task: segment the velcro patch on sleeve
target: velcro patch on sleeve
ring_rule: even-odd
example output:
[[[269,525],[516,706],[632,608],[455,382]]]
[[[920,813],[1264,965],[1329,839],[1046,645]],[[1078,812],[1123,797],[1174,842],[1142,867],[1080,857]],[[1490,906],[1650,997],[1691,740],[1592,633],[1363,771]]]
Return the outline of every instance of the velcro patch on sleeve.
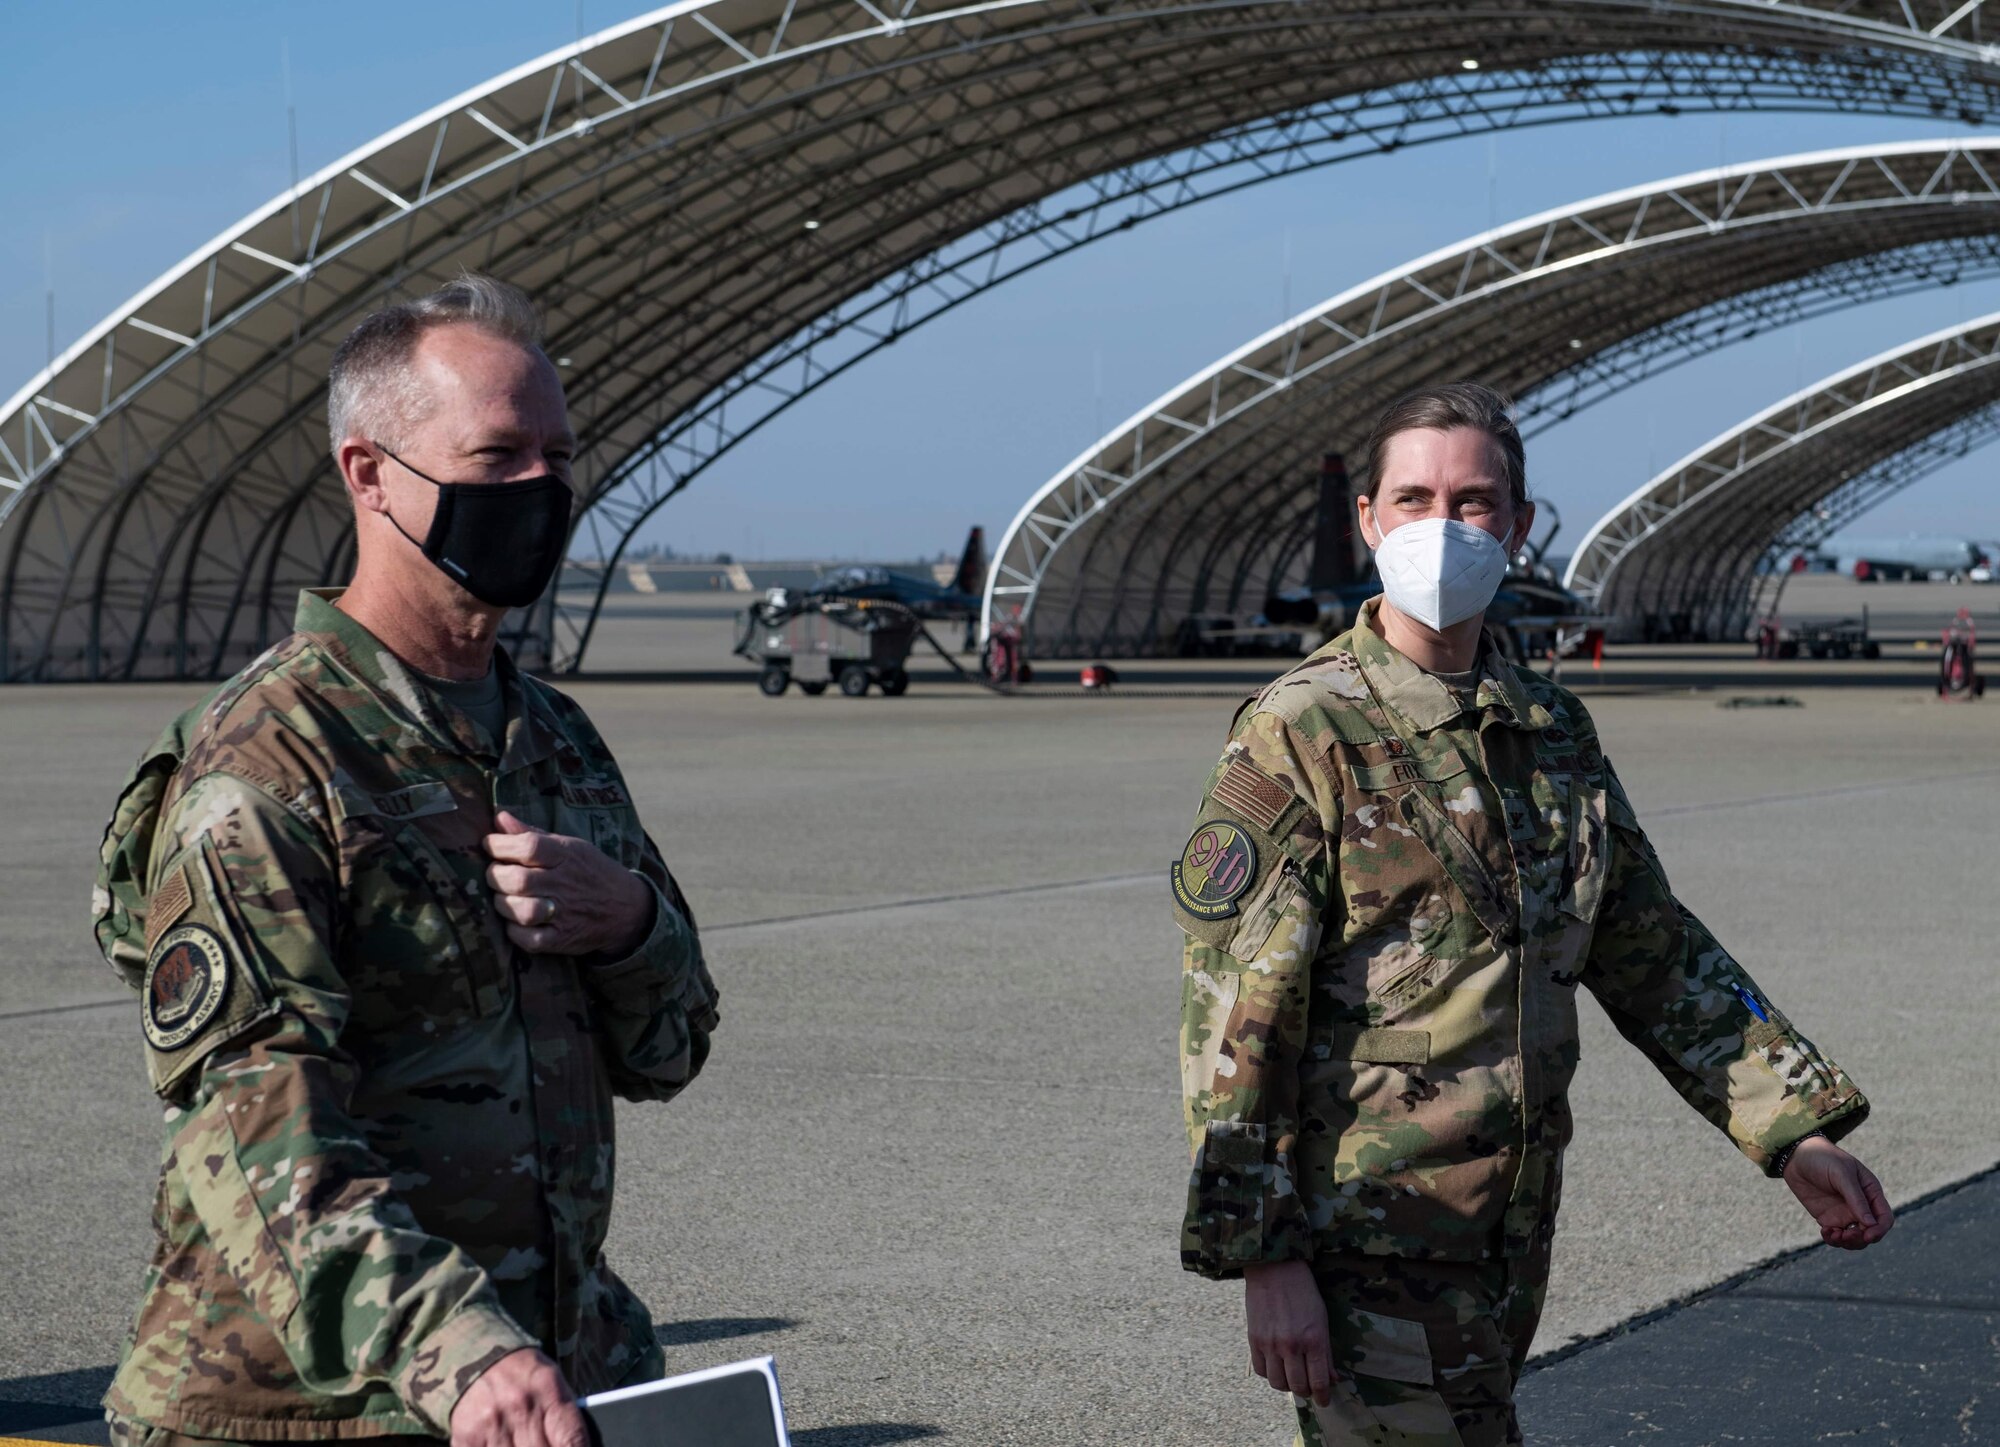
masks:
[[[142,990],[144,1035],[156,1051],[169,1052],[183,1048],[217,1017],[230,996],[233,974],[229,952],[213,930],[192,921],[165,932],[150,952]]]
[[[1209,791],[1212,798],[1267,832],[1275,832],[1280,821],[1298,797],[1290,788],[1264,772],[1239,753],[1231,758]]]
[[[242,924],[209,875],[214,845],[206,840],[171,873],[181,889],[169,902],[185,896],[171,922],[165,913],[156,932],[154,908],[168,884],[164,881],[147,916],[151,942],[140,992],[142,1031],[147,1044],[149,1073],[156,1093],[169,1096],[211,1052],[275,1012],[277,1006],[259,973],[250,967],[238,936]]]
[[[152,893],[148,900],[145,925],[146,948],[149,956],[158,940],[186,914],[192,903],[192,894],[184,866],[173,868]]]
[[[1255,841],[1243,830],[1225,820],[1211,819],[1196,827],[1170,871],[1175,901],[1181,910],[1198,920],[1211,921],[1232,917],[1238,913],[1238,902],[1258,880],[1260,856]]]

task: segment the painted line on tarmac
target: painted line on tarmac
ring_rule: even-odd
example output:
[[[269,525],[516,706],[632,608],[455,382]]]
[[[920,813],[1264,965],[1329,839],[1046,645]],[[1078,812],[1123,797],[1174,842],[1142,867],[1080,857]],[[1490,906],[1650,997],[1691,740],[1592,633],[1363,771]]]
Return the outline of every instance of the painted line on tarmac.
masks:
[[[0,1021],[8,1021],[92,1010],[127,1004],[135,998],[132,994],[116,998],[5,1012],[0,1012]],[[0,1437],[0,1447],[5,1447],[12,1439]]]
[[[702,933],[706,935],[833,918],[920,908],[934,905],[1143,882],[1158,878],[1157,870],[1076,880],[1068,880],[886,901],[879,903],[743,921],[735,921],[703,927]],[[131,995],[114,998],[0,1013],[0,1022],[49,1016],[113,1007],[129,1003]],[[0,1438],[0,1447],[7,1447],[8,1439]]]
[[[983,900],[1147,881],[1159,878],[1158,870],[1124,874],[911,898],[790,915],[732,922],[704,927],[701,933],[711,934],[825,919],[918,908],[940,904]]]
[[[1070,1079],[1059,1081],[1033,1081],[1016,1078],[985,1078],[972,1076],[890,1072],[859,1072],[841,1071],[840,1080],[870,1080],[900,1084],[913,1083],[972,1087],[1009,1092],[1032,1090],[1138,1095],[1180,1098],[1182,1093],[1178,1086],[1125,1086]],[[764,1065],[758,1069],[764,1075],[819,1078],[823,1073]]]
[[[2000,767],[1940,775],[1931,775],[1822,789],[1654,808],[1643,811],[1642,824],[1651,819],[1734,808],[1831,798],[1939,783],[1961,783],[1971,780],[2000,777]]]

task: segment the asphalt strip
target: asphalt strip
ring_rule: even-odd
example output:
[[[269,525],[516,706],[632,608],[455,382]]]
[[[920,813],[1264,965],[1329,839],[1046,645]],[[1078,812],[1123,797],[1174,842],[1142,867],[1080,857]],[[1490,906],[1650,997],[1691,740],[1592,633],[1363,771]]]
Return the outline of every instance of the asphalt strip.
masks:
[[[1534,1447],[1605,1447],[1626,1442],[1714,1447],[1754,1440],[1790,1444],[1833,1442],[1935,1447],[1995,1440],[1989,1417],[2000,1410],[2000,1360],[1992,1346],[2000,1325],[2000,1255],[1990,1245],[2000,1228],[2000,1164],[1906,1204],[1889,1238],[1859,1254],[1817,1245],[1782,1254],[1719,1283],[1533,1360],[1520,1390],[1523,1426]],[[96,1405],[109,1369],[0,1381],[0,1432],[37,1432],[35,1437],[0,1436],[0,1447],[38,1447],[41,1443],[104,1444],[108,1439]]]
[[[918,897],[706,926],[703,933],[713,935],[843,917],[883,913],[947,904],[1142,882],[1156,876],[1150,871]],[[1968,780],[2000,778],[2000,767],[1946,774],[1921,776],[1822,789],[1658,807],[1646,811],[1647,820],[1730,809],[1819,800],[1944,783],[1963,784]],[[0,1012],[0,1021],[22,1020],[118,1006],[130,1002],[129,994],[100,1000]]]

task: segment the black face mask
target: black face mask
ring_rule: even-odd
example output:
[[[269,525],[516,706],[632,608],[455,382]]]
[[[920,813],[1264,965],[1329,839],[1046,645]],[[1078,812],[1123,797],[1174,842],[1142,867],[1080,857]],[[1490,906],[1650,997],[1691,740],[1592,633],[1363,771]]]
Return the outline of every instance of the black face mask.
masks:
[[[440,483],[377,443],[383,453],[438,490],[436,509],[425,539],[420,544],[388,513],[391,524],[431,562],[480,601],[496,607],[525,607],[541,596],[561,562],[567,538],[573,494],[565,480],[549,475],[502,483]]]

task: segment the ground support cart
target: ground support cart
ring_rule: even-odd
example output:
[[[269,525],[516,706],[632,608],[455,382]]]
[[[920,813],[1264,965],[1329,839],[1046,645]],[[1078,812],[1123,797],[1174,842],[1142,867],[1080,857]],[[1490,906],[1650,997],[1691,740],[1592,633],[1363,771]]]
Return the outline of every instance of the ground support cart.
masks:
[[[922,630],[921,619],[899,604],[866,600],[804,600],[790,597],[784,589],[777,589],[740,615],[738,639],[734,652],[759,664],[758,687],[766,696],[779,697],[794,681],[806,695],[822,695],[830,684],[849,697],[864,696],[872,685],[888,696],[901,696],[908,688],[907,658]]]
[[[1859,658],[1873,660],[1881,656],[1880,643],[1869,636],[1868,614],[1865,607],[1860,620],[1846,619],[1830,622],[1797,623],[1786,627],[1777,617],[1767,618],[1758,628],[1756,637],[1757,653],[1760,658],[1789,659],[1805,656],[1820,660]]]

